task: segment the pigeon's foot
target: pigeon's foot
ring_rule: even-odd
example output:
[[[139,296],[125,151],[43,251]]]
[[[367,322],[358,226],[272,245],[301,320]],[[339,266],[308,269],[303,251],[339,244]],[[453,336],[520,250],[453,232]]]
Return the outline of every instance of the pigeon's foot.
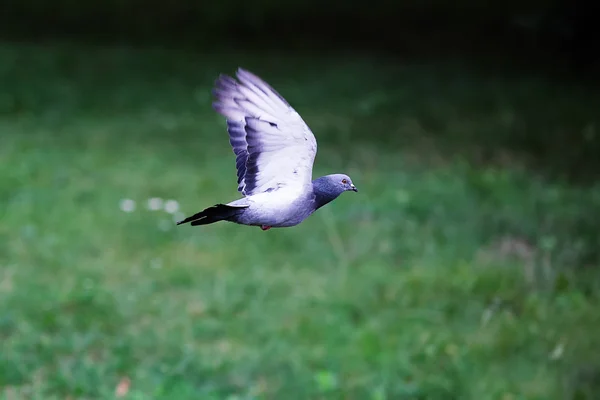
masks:
[[[264,231],[269,230],[271,227],[272,226],[262,225],[261,224],[261,229]]]

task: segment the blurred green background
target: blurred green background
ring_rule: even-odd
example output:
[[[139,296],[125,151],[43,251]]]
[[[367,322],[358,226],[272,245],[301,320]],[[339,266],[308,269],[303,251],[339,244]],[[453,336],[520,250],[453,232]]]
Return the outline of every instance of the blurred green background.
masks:
[[[226,1],[216,4],[193,2],[8,1],[0,20],[0,399],[502,399],[597,399],[600,392],[600,184],[598,60],[593,50],[596,18],[587,2],[545,4],[522,2],[483,5],[465,1],[451,7],[442,2],[295,3]],[[320,141],[314,176],[340,171],[349,173],[361,192],[342,196],[297,227],[267,231],[224,223],[203,227],[175,226],[174,221],[212,204],[237,198],[234,161],[223,119],[212,110],[210,92],[218,73],[232,74],[241,65],[270,82],[300,113]]]

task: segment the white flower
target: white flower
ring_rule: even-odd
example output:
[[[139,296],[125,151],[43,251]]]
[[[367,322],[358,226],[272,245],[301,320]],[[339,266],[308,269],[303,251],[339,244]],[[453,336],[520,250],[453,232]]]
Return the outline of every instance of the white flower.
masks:
[[[153,198],[148,199],[147,204],[147,208],[150,210],[155,211],[160,210],[163,206],[163,200],[160,198],[155,197]]]
[[[179,209],[179,205],[177,201],[175,200],[167,200],[164,205],[164,209],[167,213],[172,214],[176,213]]]
[[[136,206],[135,201],[131,199],[122,199],[120,202],[120,209],[124,212],[125,212],[129,213],[134,211]]]
[[[564,352],[565,345],[562,343],[558,343],[551,353],[550,352],[549,358],[552,360],[557,360],[561,358]]]

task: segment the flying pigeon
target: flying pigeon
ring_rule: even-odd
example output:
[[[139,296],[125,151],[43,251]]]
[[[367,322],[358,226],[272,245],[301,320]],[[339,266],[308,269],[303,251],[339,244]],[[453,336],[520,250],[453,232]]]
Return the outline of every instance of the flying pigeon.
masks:
[[[313,134],[301,117],[280,94],[260,78],[250,72],[240,68],[236,73],[238,80],[225,75],[219,75],[213,93],[216,99],[212,107],[226,119],[230,141],[236,160],[238,190],[244,197],[226,204],[217,204],[182,220],[177,225],[191,222],[191,226],[208,225],[222,220],[244,225],[259,226],[264,231],[274,227],[291,227],[299,224],[317,210],[335,199],[342,193],[348,191],[358,192],[350,177],[344,174],[331,174],[312,180],[312,169],[317,150],[317,143]]]

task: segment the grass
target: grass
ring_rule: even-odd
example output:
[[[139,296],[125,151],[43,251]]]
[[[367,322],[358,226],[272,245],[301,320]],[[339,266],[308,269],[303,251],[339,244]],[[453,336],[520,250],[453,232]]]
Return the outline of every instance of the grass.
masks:
[[[507,130],[534,126],[534,112],[517,106],[536,99],[538,110],[562,110],[563,119],[551,117],[564,129],[597,119],[590,105],[566,91],[563,97],[546,95],[557,90],[550,84],[520,77],[507,81],[451,66],[404,64],[354,57],[227,54],[197,54],[156,49],[90,48],[54,44],[43,46],[5,44],[0,46],[0,203],[0,399],[275,399],[591,399],[598,390],[600,332],[596,216],[600,200],[600,186],[577,187],[540,177],[511,153],[479,165],[455,150],[474,146],[458,139],[479,137],[492,143]],[[152,197],[176,200],[184,214],[236,197],[233,156],[228,146],[223,120],[210,109],[210,88],[218,72],[232,72],[240,64],[265,77],[287,97],[312,127],[320,143],[315,175],[341,171],[349,172],[361,192],[344,195],[296,228],[267,231],[223,223],[200,228],[174,227],[172,214],[145,208]],[[136,201],[132,213],[120,210],[123,198]]]

